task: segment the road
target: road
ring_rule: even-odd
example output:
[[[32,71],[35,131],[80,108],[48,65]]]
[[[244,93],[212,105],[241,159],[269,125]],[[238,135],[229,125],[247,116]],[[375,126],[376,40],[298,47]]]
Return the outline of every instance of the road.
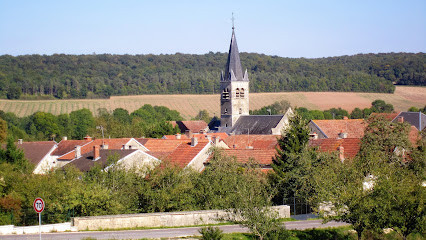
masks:
[[[137,230],[115,231],[90,231],[78,232],[56,233],[50,233],[42,234],[42,240],[78,240],[86,238],[101,239],[130,239],[153,238],[171,238],[191,236],[196,235],[200,235],[198,231],[201,227],[189,227],[187,228],[175,228],[159,229]],[[334,227],[345,226],[349,224],[338,222],[330,222],[323,225],[321,220],[310,220],[306,221],[299,221],[285,222],[286,229],[296,229],[301,230],[305,229]],[[27,235],[0,235],[0,239],[9,240],[39,240],[39,234],[29,234]],[[226,233],[241,232],[247,232],[248,228],[243,228],[237,225],[222,225],[224,226],[217,226]]]

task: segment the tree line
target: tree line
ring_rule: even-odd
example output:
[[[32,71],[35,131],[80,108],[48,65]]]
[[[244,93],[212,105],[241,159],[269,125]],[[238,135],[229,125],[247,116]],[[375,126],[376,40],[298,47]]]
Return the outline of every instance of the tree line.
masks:
[[[225,68],[227,53],[210,53],[202,55],[181,54],[163,55],[113,55],[109,54],[95,55],[67,55],[63,54],[45,55],[0,56],[0,98],[16,99],[23,98],[31,99],[36,98],[105,98],[115,95],[166,94],[210,94],[219,92],[220,72]],[[392,93],[395,89],[393,84],[426,86],[425,62],[426,54],[416,53],[359,54],[352,56],[344,56],[313,59],[299,58],[287,58],[251,53],[241,53],[241,59],[243,67],[248,69],[250,81],[250,92],[300,91],[332,91],[377,92]]]
[[[50,113],[41,112],[37,112],[29,116],[19,118],[13,113],[0,111],[0,141],[2,135],[6,135],[14,140],[21,139],[25,141],[39,141],[54,140],[58,141],[65,136],[71,139],[82,139],[87,135],[98,138],[102,138],[102,132],[99,128],[103,128],[104,137],[110,138],[138,137],[160,138],[165,135],[181,132],[177,126],[173,127],[168,121],[179,121],[183,119],[178,112],[163,106],[152,106],[147,104],[131,113],[124,109],[118,108],[111,112],[103,108],[98,109],[97,117],[88,109],[82,109],[74,111],[69,114],[61,114],[56,116]]]

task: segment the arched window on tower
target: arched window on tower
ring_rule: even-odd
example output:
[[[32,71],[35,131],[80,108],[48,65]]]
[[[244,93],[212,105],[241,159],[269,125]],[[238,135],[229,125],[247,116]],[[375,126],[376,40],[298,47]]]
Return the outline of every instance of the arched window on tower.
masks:
[[[227,88],[225,88],[222,93],[222,98],[225,99],[229,99],[229,89]]]
[[[245,97],[244,88],[241,88],[240,93],[240,97],[243,98]]]
[[[240,91],[238,87],[236,90],[236,98],[240,98]]]

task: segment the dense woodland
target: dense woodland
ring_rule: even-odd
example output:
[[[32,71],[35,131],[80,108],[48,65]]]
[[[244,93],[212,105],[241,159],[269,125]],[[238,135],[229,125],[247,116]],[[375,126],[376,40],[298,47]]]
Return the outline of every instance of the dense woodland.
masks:
[[[0,98],[16,99],[21,98],[103,98],[116,95],[155,94],[199,94],[218,93],[220,74],[226,63],[227,53],[210,53],[202,55],[194,55],[177,53],[172,55],[112,55],[108,54],[96,55],[75,55],[55,54],[50,56],[44,55],[0,56]],[[297,91],[333,91],[378,92],[390,93],[394,91],[394,84],[426,86],[426,53],[416,53],[361,54],[357,55],[311,59],[301,58],[287,58],[251,53],[241,53],[240,57],[244,69],[248,69],[250,81],[250,88],[252,92]]]

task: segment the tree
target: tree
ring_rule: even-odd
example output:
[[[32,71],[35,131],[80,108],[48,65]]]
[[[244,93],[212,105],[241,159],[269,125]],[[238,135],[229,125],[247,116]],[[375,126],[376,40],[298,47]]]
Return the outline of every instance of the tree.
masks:
[[[295,114],[289,121],[289,126],[278,141],[277,153],[273,160],[272,167],[277,178],[276,180],[282,184],[281,191],[283,197],[293,197],[301,193],[301,190],[304,184],[304,179],[306,175],[306,170],[312,167],[313,159],[316,159],[315,154],[312,150],[308,149],[309,134],[309,130],[307,126],[307,121],[298,114]]]
[[[376,100],[372,102],[372,106],[371,108],[372,112],[383,113],[388,113],[393,112],[394,108],[393,105],[389,104],[386,104],[386,102],[382,100]]]
[[[425,190],[421,185],[424,178],[424,165],[419,164],[416,168],[411,169],[403,150],[410,152],[407,127],[404,123],[392,123],[382,118],[369,118],[369,125],[366,129],[359,154],[351,161],[346,161],[342,163],[336,159],[330,158],[318,165],[313,173],[316,194],[311,196],[311,201],[326,220],[335,220],[342,221],[352,224],[360,240],[364,229],[380,233],[386,228],[393,228],[405,238],[411,232],[416,232],[424,233],[425,217],[424,202]],[[410,154],[411,161],[419,161],[418,157],[422,154]]]
[[[10,99],[19,99],[22,93],[22,92],[21,88],[15,85],[11,85],[13,86],[10,86],[7,92],[7,98]]]
[[[207,111],[208,110],[202,109],[204,110],[200,110],[198,114],[192,119],[195,120],[202,120],[208,124],[208,122],[209,124],[212,118],[209,115]]]
[[[15,169],[23,173],[27,173],[31,172],[33,167],[24,156],[24,152],[20,149],[17,148],[12,138],[8,138],[7,141],[6,149],[0,148],[0,163],[1,163],[5,162],[13,165]]]
[[[7,126],[7,122],[1,118],[0,119],[0,144],[4,142],[7,138],[7,131],[8,127]]]
[[[356,108],[351,112],[350,117],[352,119],[360,119],[364,118],[364,115],[361,109],[360,108]]]
[[[48,140],[49,140],[61,134],[60,133],[59,128],[57,124],[57,119],[53,114],[49,113],[39,112],[37,112],[32,115],[32,120],[37,131],[43,135],[43,139]]]
[[[72,126],[73,131],[71,135],[73,139],[83,139],[88,133],[90,128],[94,128],[94,122],[95,124],[94,118],[90,110],[84,108],[79,110],[71,112],[70,115],[70,119]]]

